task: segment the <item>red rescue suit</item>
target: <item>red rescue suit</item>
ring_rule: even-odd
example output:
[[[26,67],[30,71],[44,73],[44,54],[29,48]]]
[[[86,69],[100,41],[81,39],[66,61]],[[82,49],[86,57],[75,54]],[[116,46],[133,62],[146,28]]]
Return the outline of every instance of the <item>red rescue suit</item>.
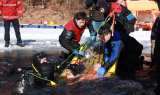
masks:
[[[19,17],[23,17],[23,13],[22,4],[19,0],[9,0],[9,3],[8,0],[1,0],[0,3],[0,14],[1,16],[3,12],[3,18],[5,20],[11,20],[18,19],[18,14],[19,12]],[[18,7],[18,11],[17,13],[17,9]],[[2,10],[3,8],[3,11]]]
[[[76,49],[81,45],[78,43],[81,39],[82,34],[83,34],[86,27],[88,26],[89,30],[92,31],[93,31],[93,27],[90,22],[89,24],[87,19],[86,22],[86,23],[82,28],[78,28],[77,24],[76,23],[75,18],[71,20],[66,24],[66,25],[63,31],[59,37],[59,41],[60,43],[63,47],[71,52],[74,52],[75,50]]]

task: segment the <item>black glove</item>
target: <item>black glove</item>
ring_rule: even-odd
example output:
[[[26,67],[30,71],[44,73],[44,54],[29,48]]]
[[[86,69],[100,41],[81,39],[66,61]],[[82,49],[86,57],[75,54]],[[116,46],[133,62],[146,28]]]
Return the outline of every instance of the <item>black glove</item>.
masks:
[[[74,65],[75,65],[74,68],[71,69],[76,73],[80,74],[84,72],[83,71],[87,68],[83,65],[77,65],[76,67],[76,64],[71,64]]]

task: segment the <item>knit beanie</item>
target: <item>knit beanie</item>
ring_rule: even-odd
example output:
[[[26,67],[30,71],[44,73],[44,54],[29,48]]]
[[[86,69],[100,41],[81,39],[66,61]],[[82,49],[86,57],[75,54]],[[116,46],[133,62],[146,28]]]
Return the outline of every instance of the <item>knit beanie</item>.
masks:
[[[97,4],[96,5],[97,8],[104,8],[105,12],[103,13],[107,14],[105,13],[109,14],[110,13],[111,3],[107,2],[104,0],[98,0]]]

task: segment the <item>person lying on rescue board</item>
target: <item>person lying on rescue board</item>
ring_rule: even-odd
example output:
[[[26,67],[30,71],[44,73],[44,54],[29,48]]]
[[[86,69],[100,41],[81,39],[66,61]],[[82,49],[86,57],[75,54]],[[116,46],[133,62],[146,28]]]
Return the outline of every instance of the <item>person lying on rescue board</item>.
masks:
[[[67,79],[67,85],[72,85],[72,84],[80,82],[80,81],[93,80],[95,79],[104,77],[105,76],[97,75],[97,71],[100,69],[101,65],[102,64],[98,63],[94,65],[93,70],[94,71],[91,71],[87,74],[77,74],[75,77],[72,73],[71,70],[67,69],[65,71]]]

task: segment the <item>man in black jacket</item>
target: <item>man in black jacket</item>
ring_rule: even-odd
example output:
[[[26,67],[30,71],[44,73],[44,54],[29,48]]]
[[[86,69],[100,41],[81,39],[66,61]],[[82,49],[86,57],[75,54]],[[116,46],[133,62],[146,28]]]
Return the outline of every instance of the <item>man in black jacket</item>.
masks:
[[[96,5],[98,1],[99,0],[88,0],[85,2],[85,6],[86,4],[87,8],[91,8],[90,11],[89,15],[91,20],[92,20],[92,24],[95,32],[100,26],[101,26],[107,16],[108,15],[105,15],[99,11],[99,10],[96,6]],[[115,2],[119,3],[122,1],[120,0],[105,0],[103,1],[110,2]],[[125,0],[120,4],[122,5],[126,7],[127,7],[126,1]],[[105,23],[108,25],[111,25],[107,23]],[[96,32],[95,37],[97,34]]]
[[[151,33],[151,57],[152,63],[151,61],[150,67],[153,67],[155,65],[154,62],[154,51],[155,45],[156,35],[158,27],[158,25],[160,18],[160,14],[156,19],[154,24],[153,25]]]
[[[89,16],[92,21],[92,24],[95,32],[100,26],[101,26],[105,19],[105,18],[104,14],[99,11],[96,7],[96,4],[98,0],[87,0],[85,3],[85,6],[86,4],[87,8],[91,8],[89,15]],[[97,34],[96,32],[95,37]]]
[[[118,31],[119,32],[123,32],[129,34],[130,32],[134,32],[134,25],[136,20],[137,20],[132,13],[132,12],[122,5],[120,5],[116,2],[107,2],[104,0],[98,0],[96,7],[103,13],[105,14],[103,15],[108,15],[114,11],[115,19],[116,22],[114,26],[114,30]],[[111,18],[113,18],[112,16]]]
[[[85,12],[79,12],[77,13],[76,13],[74,18],[67,23],[64,29],[59,37],[59,41],[61,45],[62,46],[69,51],[69,55],[63,57],[65,58],[65,59],[73,53],[76,55],[78,54],[83,55],[84,53],[84,51],[79,51],[76,49],[80,46],[79,41],[81,40],[82,34],[83,34],[85,29],[87,28],[85,27],[88,27],[91,35],[92,35],[91,40],[92,42],[95,39],[93,27],[90,22],[90,19],[88,22],[87,17]],[[60,56],[61,57],[65,54],[63,53],[61,53]],[[71,56],[69,60],[72,60],[73,56]]]
[[[155,89],[156,95],[160,95],[160,56],[159,58],[160,54],[160,31],[159,33],[160,29],[160,21],[159,19],[158,24],[156,36],[156,39],[154,53],[154,63],[156,66],[156,80],[158,85],[157,86]],[[157,4],[159,8],[160,11],[160,1],[158,0],[154,0]]]

